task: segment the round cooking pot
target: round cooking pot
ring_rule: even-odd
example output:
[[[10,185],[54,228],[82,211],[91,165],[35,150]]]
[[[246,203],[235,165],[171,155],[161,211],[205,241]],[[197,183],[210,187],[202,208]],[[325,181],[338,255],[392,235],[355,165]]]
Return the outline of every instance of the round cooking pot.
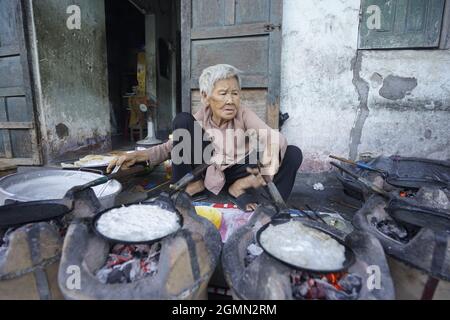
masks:
[[[102,177],[102,175],[89,172],[46,169],[10,175],[0,179],[0,205],[4,205],[7,200],[23,202],[56,199],[62,199],[67,191],[75,186],[82,185]],[[122,186],[117,180],[111,180],[99,199],[102,206],[107,209],[114,206],[116,197],[122,190]],[[104,185],[100,185],[93,188],[97,196],[102,192]]]

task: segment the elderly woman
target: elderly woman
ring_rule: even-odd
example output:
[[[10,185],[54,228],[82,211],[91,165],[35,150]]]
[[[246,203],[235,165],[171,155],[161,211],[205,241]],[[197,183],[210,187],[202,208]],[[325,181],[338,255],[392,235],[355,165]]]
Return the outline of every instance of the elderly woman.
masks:
[[[222,64],[205,69],[200,78],[200,88],[203,106],[194,116],[188,113],[179,113],[173,122],[174,138],[166,143],[149,149],[128,154],[111,162],[108,172],[116,165],[121,165],[124,170],[138,162],[149,162],[156,165],[170,158],[173,162],[173,181],[176,182],[201,163],[211,164],[204,175],[187,186],[186,192],[193,196],[207,189],[216,195],[225,189],[241,209],[247,211],[255,210],[256,204],[254,200],[246,191],[250,189],[265,186],[268,178],[273,181],[286,201],[292,190],[297,172],[302,162],[302,152],[298,147],[288,146],[286,140],[279,132],[272,129],[251,110],[241,106],[241,86],[240,71],[233,66]],[[186,139],[182,132],[190,133],[191,139]],[[257,143],[250,143],[256,139]]]

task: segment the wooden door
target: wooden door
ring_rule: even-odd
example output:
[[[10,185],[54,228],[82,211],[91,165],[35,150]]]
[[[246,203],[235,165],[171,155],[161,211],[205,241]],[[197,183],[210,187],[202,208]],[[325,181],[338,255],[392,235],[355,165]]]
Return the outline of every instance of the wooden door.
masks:
[[[184,112],[195,112],[201,106],[198,80],[203,69],[209,66],[221,63],[230,64],[244,71],[242,99],[243,105],[251,108],[274,129],[278,127],[280,92],[281,34],[282,8],[282,0],[182,0],[181,4],[182,60],[182,107]]]
[[[35,115],[33,105],[33,101],[26,43],[24,35],[25,31],[24,17],[20,0],[0,0],[0,165],[36,165],[41,164],[39,149],[37,144]]]

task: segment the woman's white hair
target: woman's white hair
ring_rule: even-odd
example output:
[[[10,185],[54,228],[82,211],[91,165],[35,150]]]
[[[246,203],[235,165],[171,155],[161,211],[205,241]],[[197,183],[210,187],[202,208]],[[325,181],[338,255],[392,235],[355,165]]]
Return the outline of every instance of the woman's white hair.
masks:
[[[199,86],[201,94],[206,94],[207,97],[211,95],[215,85],[218,81],[228,79],[233,77],[237,79],[240,89],[241,87],[241,81],[240,74],[243,72],[233,66],[226,64],[219,64],[214,66],[209,67],[203,70],[199,80]]]

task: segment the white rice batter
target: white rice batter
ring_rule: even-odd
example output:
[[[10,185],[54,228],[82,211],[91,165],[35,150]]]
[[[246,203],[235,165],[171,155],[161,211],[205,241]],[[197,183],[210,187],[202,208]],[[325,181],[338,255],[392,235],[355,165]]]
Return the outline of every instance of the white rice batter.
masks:
[[[274,256],[287,263],[313,270],[336,270],[342,268],[345,261],[345,247],[340,244],[334,239],[328,235],[318,230],[307,227],[300,222],[291,220],[290,222],[274,226],[270,225],[261,235],[260,240],[263,247]]]
[[[102,215],[97,222],[97,230],[105,236],[109,238],[129,242],[143,242],[158,239],[164,237],[177,231],[180,227],[180,223],[178,215],[174,212],[163,209],[158,206],[148,205],[133,205],[131,206],[114,209]]]

